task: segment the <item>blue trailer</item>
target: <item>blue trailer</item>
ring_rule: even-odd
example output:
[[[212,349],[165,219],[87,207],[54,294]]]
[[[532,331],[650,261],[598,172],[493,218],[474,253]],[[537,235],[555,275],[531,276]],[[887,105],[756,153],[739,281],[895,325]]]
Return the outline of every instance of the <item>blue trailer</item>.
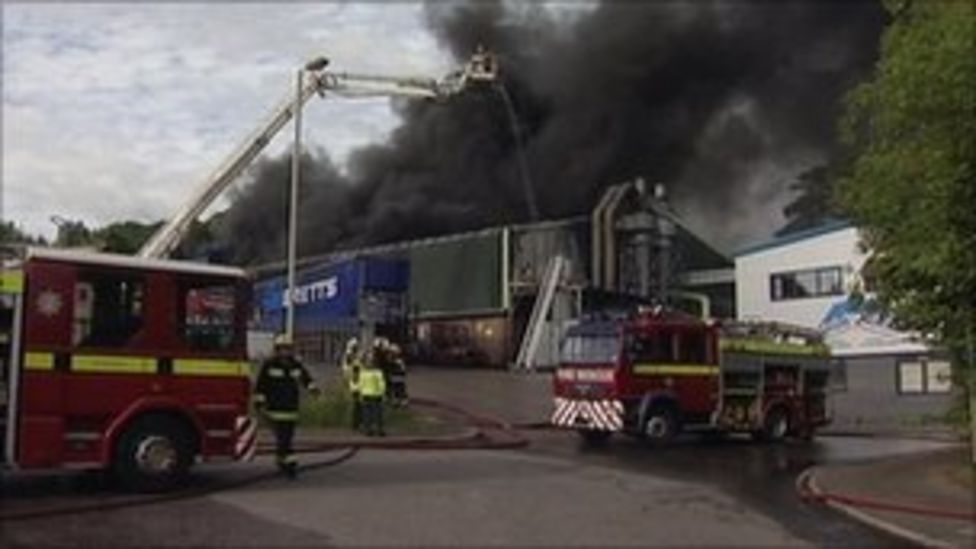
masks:
[[[296,303],[295,318],[296,343],[310,356],[322,355],[322,360],[328,361],[334,358],[339,343],[358,331],[360,321],[368,308],[372,319],[381,327],[393,330],[406,325],[407,307],[407,295],[410,275],[409,262],[405,260],[375,257],[359,257],[339,262],[314,265],[300,269],[296,274],[295,299]],[[283,274],[255,282],[254,291],[252,329],[265,332],[282,332],[285,326],[287,278]]]

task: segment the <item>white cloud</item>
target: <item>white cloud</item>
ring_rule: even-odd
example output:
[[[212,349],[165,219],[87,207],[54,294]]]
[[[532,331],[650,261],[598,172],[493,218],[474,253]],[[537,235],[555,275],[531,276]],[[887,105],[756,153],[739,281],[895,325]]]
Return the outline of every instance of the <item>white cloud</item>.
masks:
[[[170,214],[185,198],[267,114],[275,104],[290,93],[296,67],[313,54],[326,53],[337,69],[394,74],[441,75],[450,63],[424,27],[419,3],[369,3],[355,4],[62,4],[4,5],[3,54],[3,216],[49,236],[54,228],[48,218],[55,214],[99,224],[126,218],[159,218]],[[396,122],[385,100],[356,101],[335,100],[311,104],[304,119],[308,146],[322,146],[341,161],[353,147],[384,139]],[[286,129],[270,147],[270,152],[282,151],[289,143],[291,132]]]

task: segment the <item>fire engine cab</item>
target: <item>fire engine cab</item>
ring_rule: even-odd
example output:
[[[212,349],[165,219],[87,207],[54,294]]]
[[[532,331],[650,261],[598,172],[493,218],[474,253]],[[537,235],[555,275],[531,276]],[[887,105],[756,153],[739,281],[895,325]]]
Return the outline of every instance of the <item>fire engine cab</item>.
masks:
[[[172,487],[184,479],[193,461],[250,457],[255,445],[255,425],[248,417],[249,383],[245,330],[250,288],[243,270],[175,261],[47,249],[27,249],[4,259],[0,288],[0,423],[2,467],[17,469],[96,468],[112,470],[127,486],[151,492]]]
[[[788,436],[811,437],[815,429],[828,423],[829,351],[816,331],[774,323],[729,323],[722,325],[678,312],[655,308],[622,318],[587,319],[568,329],[563,343],[561,360],[553,379],[555,397],[552,423],[557,427],[576,430],[589,442],[603,441],[615,432],[625,432],[657,442],[672,438],[682,429],[712,432],[747,432],[760,439],[781,439]]]

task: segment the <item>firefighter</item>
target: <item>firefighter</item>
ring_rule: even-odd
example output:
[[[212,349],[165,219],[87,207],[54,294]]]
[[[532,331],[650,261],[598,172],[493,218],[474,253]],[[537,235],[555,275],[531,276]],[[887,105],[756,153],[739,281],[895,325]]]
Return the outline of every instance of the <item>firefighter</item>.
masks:
[[[313,395],[317,396],[320,392],[306,369],[295,356],[293,342],[289,336],[283,334],[277,336],[274,341],[274,354],[262,364],[257,380],[255,391],[255,399],[258,410],[270,421],[275,435],[276,445],[276,462],[279,470],[289,478],[294,479],[297,473],[297,460],[292,448],[292,443],[297,420],[301,388],[305,388]]]
[[[391,386],[391,403],[396,406],[404,406],[408,403],[406,388],[406,367],[401,348],[396,344],[391,344],[389,349],[391,364],[390,382]]]
[[[351,426],[353,430],[360,430],[362,425],[362,404],[359,389],[359,379],[362,366],[362,358],[357,338],[353,337],[347,343],[342,359],[342,372],[351,401]]]
[[[383,404],[386,386],[383,374],[369,352],[360,372],[359,379],[359,388],[362,400],[363,414],[363,428],[366,436],[385,436],[383,424]]]
[[[384,382],[386,388],[385,397],[389,401],[392,397],[392,389],[391,378],[394,365],[390,342],[385,338],[381,337],[375,339],[373,353],[374,363],[383,374]]]

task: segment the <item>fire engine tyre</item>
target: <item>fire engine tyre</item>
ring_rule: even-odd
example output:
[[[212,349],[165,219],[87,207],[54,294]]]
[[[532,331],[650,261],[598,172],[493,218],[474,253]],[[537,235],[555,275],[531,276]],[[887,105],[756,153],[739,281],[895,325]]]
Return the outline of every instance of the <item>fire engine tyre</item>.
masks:
[[[577,431],[586,445],[597,446],[605,445],[611,437],[613,433],[610,431],[583,429]]]
[[[665,405],[657,405],[650,409],[642,427],[642,436],[649,444],[662,444],[670,441],[675,438],[679,430],[678,414],[671,406]]]
[[[789,413],[783,406],[775,406],[768,411],[765,415],[762,429],[755,434],[755,438],[761,441],[774,442],[784,441],[791,429]]]
[[[164,416],[152,415],[137,419],[127,427],[118,440],[113,457],[113,471],[118,479],[125,488],[140,492],[158,493],[174,489],[186,481],[193,458],[193,446],[192,435],[181,422]]]

